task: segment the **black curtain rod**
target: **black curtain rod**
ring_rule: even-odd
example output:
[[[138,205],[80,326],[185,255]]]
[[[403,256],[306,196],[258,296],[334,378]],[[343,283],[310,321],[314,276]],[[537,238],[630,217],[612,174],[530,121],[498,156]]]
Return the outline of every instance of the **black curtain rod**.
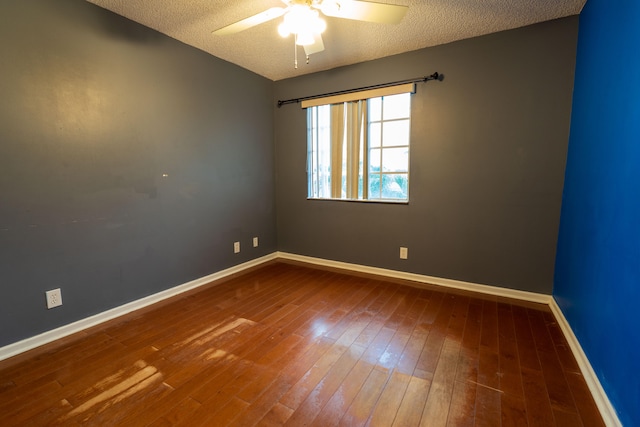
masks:
[[[381,88],[393,86],[410,83],[426,82],[426,81],[439,79],[441,75],[437,71],[431,75],[423,77],[387,83],[384,83],[370,86],[358,88],[339,91],[328,93],[284,100],[278,100],[277,104],[278,108],[286,104],[298,103],[302,101],[337,95],[352,93],[361,91]]]

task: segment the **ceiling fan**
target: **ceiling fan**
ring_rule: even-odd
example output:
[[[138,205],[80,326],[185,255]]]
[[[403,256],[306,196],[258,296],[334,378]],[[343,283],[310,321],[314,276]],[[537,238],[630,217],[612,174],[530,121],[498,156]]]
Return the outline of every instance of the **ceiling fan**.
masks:
[[[274,7],[252,16],[213,31],[213,34],[222,36],[236,33],[283,16],[283,22],[278,26],[278,31],[282,37],[294,36],[294,45],[302,45],[309,62],[309,55],[325,50],[321,34],[326,28],[326,23],[320,16],[320,11],[324,16],[377,23],[397,24],[402,20],[408,8],[407,6],[381,3],[364,0],[282,0],[286,7]],[[297,48],[294,65],[297,69]]]

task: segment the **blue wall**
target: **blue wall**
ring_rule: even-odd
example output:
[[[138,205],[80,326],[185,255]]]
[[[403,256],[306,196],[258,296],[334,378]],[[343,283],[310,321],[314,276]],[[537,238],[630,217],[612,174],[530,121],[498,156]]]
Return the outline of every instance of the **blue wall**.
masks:
[[[640,378],[637,367],[640,360],[640,318],[638,306],[640,299],[640,3],[635,0],[588,0],[580,18],[572,121],[555,274],[554,295],[579,340],[624,425],[640,425]]]

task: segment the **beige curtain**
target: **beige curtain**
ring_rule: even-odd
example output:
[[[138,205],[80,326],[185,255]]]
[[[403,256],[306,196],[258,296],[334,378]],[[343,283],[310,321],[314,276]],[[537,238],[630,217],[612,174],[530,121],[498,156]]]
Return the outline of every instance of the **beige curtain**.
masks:
[[[342,198],[342,170],[344,143],[344,120],[345,104],[332,104],[331,107],[331,198]]]
[[[367,139],[367,104],[366,100],[331,105],[331,198],[342,198],[342,178],[345,174],[346,186],[346,198],[357,199],[360,173],[359,169],[361,160],[366,164],[367,149],[365,143]],[[366,198],[368,185],[367,180],[367,171],[363,171],[363,197]],[[343,158],[346,147],[346,171],[343,171]]]
[[[346,136],[347,152],[346,191],[346,198],[358,199],[358,188],[360,173],[360,169],[361,156],[366,156],[368,150],[364,149],[367,138],[366,107],[368,103],[364,100],[353,102],[347,103],[347,132]],[[366,180],[366,174],[363,174],[363,189],[364,191]]]

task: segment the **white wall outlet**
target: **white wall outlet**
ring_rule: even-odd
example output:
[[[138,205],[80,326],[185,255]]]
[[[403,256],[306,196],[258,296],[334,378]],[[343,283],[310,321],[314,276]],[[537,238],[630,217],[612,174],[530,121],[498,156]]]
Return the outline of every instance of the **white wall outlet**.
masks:
[[[406,247],[400,247],[400,259],[408,259],[408,248]]]
[[[253,237],[253,245],[254,249],[256,247],[258,247],[258,237]]]
[[[62,305],[62,301],[61,292],[60,288],[44,292],[46,293],[47,308],[50,309]]]
[[[240,251],[240,242],[234,242],[234,253],[239,253]]]

